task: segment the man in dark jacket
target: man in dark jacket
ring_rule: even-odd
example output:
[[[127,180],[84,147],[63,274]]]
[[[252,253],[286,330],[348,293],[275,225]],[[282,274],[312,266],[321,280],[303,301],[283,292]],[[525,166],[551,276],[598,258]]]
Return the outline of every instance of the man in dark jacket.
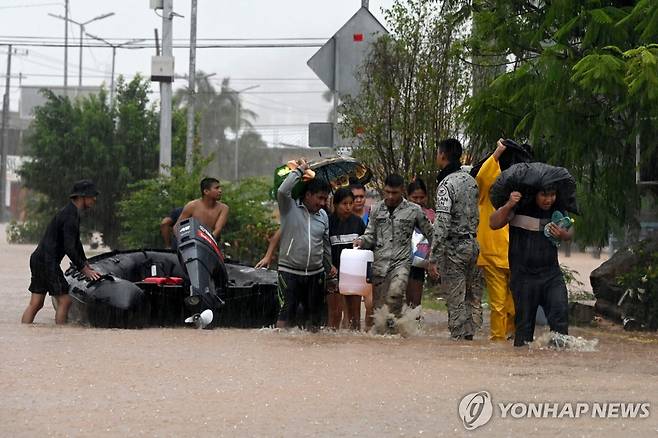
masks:
[[[71,201],[55,215],[49,224],[45,233],[38,246],[30,258],[31,282],[28,289],[31,293],[30,302],[22,316],[22,323],[32,323],[37,313],[43,306],[47,292],[57,300],[57,307],[55,319],[57,324],[66,324],[68,312],[71,302],[68,292],[68,284],[59,266],[65,254],[77,268],[90,280],[97,280],[101,275],[89,266],[80,239],[80,211],[92,208],[96,202],[96,197],[99,193],[92,181],[88,180],[80,180],[74,184],[70,197]]]

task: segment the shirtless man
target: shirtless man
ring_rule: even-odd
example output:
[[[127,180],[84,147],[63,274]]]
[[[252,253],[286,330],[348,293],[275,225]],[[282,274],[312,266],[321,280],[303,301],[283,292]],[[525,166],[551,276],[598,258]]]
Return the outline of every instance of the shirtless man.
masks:
[[[219,181],[214,178],[205,178],[200,182],[201,198],[188,202],[185,206],[176,224],[177,225],[186,218],[194,217],[209,229],[211,229],[213,235],[218,242],[220,239],[221,232],[228,219],[229,207],[225,204],[220,202],[222,191]]]

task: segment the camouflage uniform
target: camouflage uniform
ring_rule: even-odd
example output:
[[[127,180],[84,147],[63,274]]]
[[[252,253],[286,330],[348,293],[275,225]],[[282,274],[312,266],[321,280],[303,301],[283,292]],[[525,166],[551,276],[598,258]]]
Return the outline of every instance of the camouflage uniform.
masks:
[[[446,176],[440,183],[437,190],[436,209],[436,218],[434,224],[433,244],[430,255],[430,262],[436,264],[441,277],[441,289],[446,298],[449,315],[449,328],[452,338],[461,338],[472,335],[482,326],[482,314],[481,303],[483,284],[481,273],[476,264],[479,252],[479,246],[475,236],[479,221],[478,188],[475,179],[463,171],[456,171]]]
[[[364,235],[360,237],[363,243],[362,248],[374,250],[374,260],[372,268],[373,296],[373,304],[374,310],[387,303],[390,312],[399,317],[404,303],[411,261],[411,241],[414,228],[418,226],[431,243],[432,227],[425,214],[418,205],[409,202],[403,199],[393,212],[389,213],[388,207],[381,201],[374,206],[370,214],[369,222]]]

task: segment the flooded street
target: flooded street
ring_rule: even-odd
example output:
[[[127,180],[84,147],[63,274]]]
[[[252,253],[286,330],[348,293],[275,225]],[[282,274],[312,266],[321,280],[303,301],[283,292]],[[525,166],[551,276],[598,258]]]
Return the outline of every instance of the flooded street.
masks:
[[[311,334],[295,331],[221,329],[209,331],[186,329],[110,330],[54,326],[54,313],[49,298],[32,327],[19,324],[20,315],[28,300],[29,269],[27,260],[34,246],[6,245],[3,231],[0,246],[0,291],[4,304],[0,310],[0,436],[388,436],[464,436],[477,433],[481,436],[616,436],[631,434],[635,437],[658,436],[658,335],[629,334],[607,325],[605,329],[574,328],[571,334],[600,340],[596,353],[512,349],[511,343],[492,344],[481,337],[472,343],[457,343],[448,339],[445,314],[426,311],[426,334],[409,339],[342,333]],[[563,418],[527,419],[502,418],[497,402],[650,402],[650,418]],[[488,390],[494,403],[493,419],[476,431],[467,432],[458,413],[459,402],[467,393]]]

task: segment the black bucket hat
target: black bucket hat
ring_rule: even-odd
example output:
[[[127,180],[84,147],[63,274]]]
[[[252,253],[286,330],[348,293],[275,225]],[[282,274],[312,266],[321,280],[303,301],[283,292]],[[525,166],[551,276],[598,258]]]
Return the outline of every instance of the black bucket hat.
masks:
[[[80,196],[85,197],[92,197],[97,196],[100,192],[96,188],[95,184],[91,180],[87,179],[83,179],[78,181],[74,183],[69,197],[71,198]]]

